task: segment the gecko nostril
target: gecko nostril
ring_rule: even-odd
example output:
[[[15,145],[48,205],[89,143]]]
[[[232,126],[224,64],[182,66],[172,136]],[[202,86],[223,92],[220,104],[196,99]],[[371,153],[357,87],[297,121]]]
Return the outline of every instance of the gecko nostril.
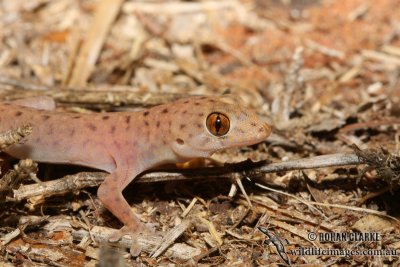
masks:
[[[262,123],[261,127],[258,129],[258,133],[264,137],[265,137],[269,136],[272,130],[268,123]]]
[[[183,145],[184,143],[184,141],[182,139],[178,138],[177,137],[176,141],[179,145]]]

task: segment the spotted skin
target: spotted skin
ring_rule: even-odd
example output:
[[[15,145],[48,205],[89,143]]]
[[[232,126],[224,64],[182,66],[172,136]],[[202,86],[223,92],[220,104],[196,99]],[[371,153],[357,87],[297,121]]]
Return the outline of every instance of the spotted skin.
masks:
[[[144,111],[88,114],[64,113],[48,110],[54,107],[54,101],[37,100],[35,99],[19,100],[15,103],[0,103],[0,133],[27,123],[32,124],[33,130],[24,143],[10,147],[5,152],[17,158],[30,158],[39,162],[62,163],[93,167],[110,173],[98,189],[98,196],[104,206],[125,225],[111,240],[117,240],[125,234],[131,234],[135,238],[146,229],[132,211],[122,194],[122,190],[136,177],[144,171],[161,164],[183,162],[193,158],[208,157],[216,151],[226,148],[256,144],[266,139],[271,132],[271,128],[259,118],[255,112],[242,106],[239,100],[232,96],[220,97],[193,97],[179,100],[173,103],[157,106]],[[208,130],[206,122],[208,115],[214,112],[221,113],[228,117],[230,124],[228,132],[222,136],[215,136]],[[133,246],[131,252],[136,255],[140,252],[140,248]]]

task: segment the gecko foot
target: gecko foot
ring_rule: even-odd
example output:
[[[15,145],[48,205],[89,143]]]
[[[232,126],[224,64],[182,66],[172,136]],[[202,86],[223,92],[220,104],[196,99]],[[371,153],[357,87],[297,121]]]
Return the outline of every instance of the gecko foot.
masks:
[[[119,230],[113,233],[108,239],[111,242],[116,242],[120,240],[124,236],[128,235],[132,238],[132,242],[130,250],[131,255],[135,257],[139,255],[142,249],[142,247],[138,244],[137,239],[140,237],[144,237],[152,234],[155,232],[154,225],[152,224],[145,224],[141,223],[138,225],[133,226],[129,226],[125,225]]]

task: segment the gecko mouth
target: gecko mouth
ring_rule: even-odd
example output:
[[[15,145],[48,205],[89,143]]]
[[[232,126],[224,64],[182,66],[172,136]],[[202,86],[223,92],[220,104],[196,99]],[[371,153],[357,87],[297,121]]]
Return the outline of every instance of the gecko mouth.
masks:
[[[247,141],[237,142],[229,146],[232,147],[248,146],[254,145],[263,141],[265,139],[257,139],[251,142]]]
[[[253,132],[252,135],[254,136],[253,139],[250,139],[243,141],[234,142],[231,146],[236,146],[234,147],[243,146],[248,146],[252,145],[265,141],[269,135],[270,135],[272,130],[270,126],[266,123],[263,123],[261,127],[255,130],[256,131],[255,135]]]

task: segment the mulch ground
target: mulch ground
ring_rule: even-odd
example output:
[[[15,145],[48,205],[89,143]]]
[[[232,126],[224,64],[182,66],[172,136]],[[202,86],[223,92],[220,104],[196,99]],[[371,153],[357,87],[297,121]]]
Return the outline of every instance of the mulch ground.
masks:
[[[218,95],[229,93],[241,97],[246,105],[255,109],[273,128],[273,134],[262,144],[218,152],[209,160],[192,162],[183,168],[197,179],[186,179],[179,168],[164,172],[150,173],[137,184],[133,183],[123,193],[144,222],[155,223],[157,232],[169,236],[171,240],[142,240],[146,249],[135,259],[128,254],[129,239],[112,245],[105,241],[107,234],[120,227],[121,223],[103,208],[95,192],[105,173],[72,166],[60,166],[12,159],[1,153],[0,200],[0,263],[5,266],[126,266],[138,264],[150,265],[255,266],[259,265],[350,266],[356,265],[373,266],[399,265],[400,234],[399,227],[400,129],[400,3],[396,0],[368,1],[268,0],[179,1],[65,0],[6,0],[0,2],[0,100],[7,100],[46,94],[55,99],[59,111],[87,113],[138,110],[190,95]],[[267,172],[264,168],[271,164],[312,158],[327,155],[325,165],[294,167]],[[0,144],[5,146],[6,140],[19,140],[29,133],[29,127],[17,124],[15,129],[0,134]],[[214,165],[234,171],[214,176],[203,169]],[[340,166],[333,162],[337,153],[355,156]],[[221,167],[217,163],[243,163],[233,169],[228,165]],[[252,162],[262,161],[263,167],[252,167]]]

